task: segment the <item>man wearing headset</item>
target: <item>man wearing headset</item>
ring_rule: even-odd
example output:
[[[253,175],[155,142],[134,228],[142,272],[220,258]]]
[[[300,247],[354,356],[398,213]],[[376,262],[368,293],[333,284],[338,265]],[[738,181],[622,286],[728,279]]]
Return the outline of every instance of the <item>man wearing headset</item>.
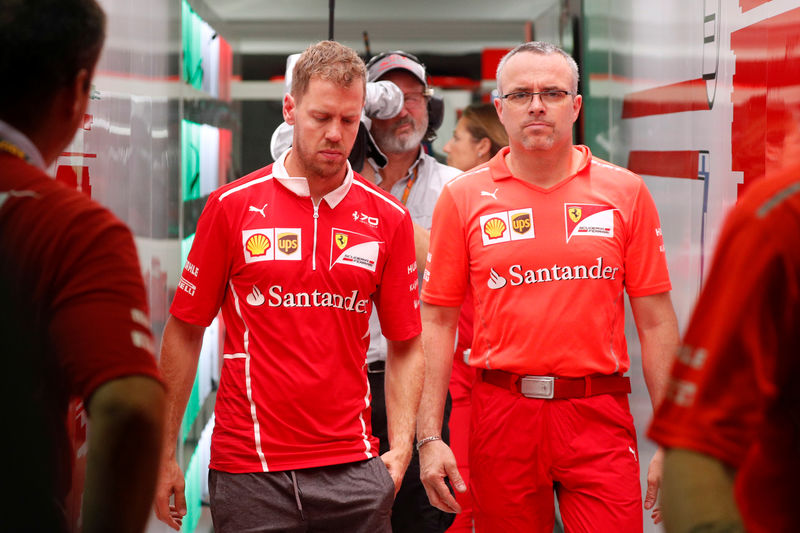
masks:
[[[391,82],[402,90],[404,104],[399,113],[388,119],[372,118],[370,132],[380,153],[369,152],[361,173],[398,199],[409,209],[413,223],[418,273],[422,274],[428,252],[429,236],[434,206],[444,185],[459,173],[457,169],[441,164],[424,150],[422,143],[433,139],[442,119],[442,102],[432,96],[433,90],[428,86],[425,66],[413,55],[400,51],[394,51],[375,56],[367,65],[368,82]],[[419,476],[419,458],[415,453],[394,503],[392,517],[393,532],[440,532],[446,530],[454,519],[453,515],[441,511],[430,504]],[[381,333],[377,317],[373,312],[371,319],[371,341],[367,356],[373,404],[372,421],[374,434],[379,438],[382,450],[388,446],[384,396],[384,372],[387,349],[386,341]],[[447,427],[449,412],[447,408],[443,428]]]

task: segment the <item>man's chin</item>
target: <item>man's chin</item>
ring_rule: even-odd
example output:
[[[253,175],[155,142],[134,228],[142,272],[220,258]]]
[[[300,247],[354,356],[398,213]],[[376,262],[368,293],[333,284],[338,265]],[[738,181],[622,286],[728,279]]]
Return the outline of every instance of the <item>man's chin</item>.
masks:
[[[421,142],[422,138],[412,134],[406,135],[399,135],[391,140],[385,150],[386,152],[393,153],[404,153],[418,148]]]
[[[321,161],[311,167],[310,170],[318,177],[323,179],[341,177],[346,167],[346,158],[342,158],[341,160],[333,161]]]

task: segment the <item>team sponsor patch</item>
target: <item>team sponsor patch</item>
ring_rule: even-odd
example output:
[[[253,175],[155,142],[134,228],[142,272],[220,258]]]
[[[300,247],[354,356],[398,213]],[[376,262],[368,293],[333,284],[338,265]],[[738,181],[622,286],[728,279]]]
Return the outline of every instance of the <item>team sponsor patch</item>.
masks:
[[[184,272],[191,275],[195,277],[197,277],[199,273],[199,268],[189,261],[187,260],[184,267]]]
[[[535,238],[534,224],[532,212],[532,208],[525,208],[489,214],[480,217],[480,228],[483,244],[487,245],[518,240],[531,239]]]
[[[276,260],[300,260],[302,247],[301,236],[301,228],[275,228],[275,240],[276,244],[275,257]]]
[[[257,307],[262,305],[265,301],[265,297],[258,288],[258,287],[254,285],[252,290],[246,297],[246,301],[250,306]]]
[[[526,285],[557,282],[591,280],[602,281],[613,281],[618,279],[617,273],[621,270],[619,266],[611,266],[601,255],[592,263],[565,265],[554,264],[540,267],[528,267],[518,264],[510,265],[506,272],[499,272],[492,267],[487,281],[488,288],[495,290],[508,286],[512,287]]]
[[[247,229],[242,231],[242,238],[244,257],[246,263],[252,263],[273,260],[275,257],[274,234],[275,236],[274,228]]]
[[[182,290],[191,296],[194,296],[196,290],[196,286],[190,282],[186,280],[182,275],[178,283],[178,289]]]
[[[511,240],[531,239],[535,238],[535,233],[533,223],[532,209],[529,208],[525,209],[513,210],[509,211],[510,231]]]
[[[589,236],[614,237],[614,213],[615,209],[607,205],[585,204],[574,204],[566,203],[565,208],[566,239],[567,243],[573,236]]]
[[[300,228],[259,228],[259,229],[242,230],[242,241],[244,257],[246,263],[276,260],[300,260],[302,256],[302,237]]]
[[[352,231],[332,228],[332,236],[330,264],[331,269],[338,264],[353,266],[366,269],[372,272],[376,271],[380,247],[380,242],[374,240],[374,237],[357,233]]]
[[[502,276],[495,271],[494,268],[490,268],[490,273],[487,285],[490,289],[495,290],[502,288],[507,284],[507,280]]]
[[[508,216],[508,212],[500,212],[481,216],[480,219],[480,229],[484,246],[501,242],[509,242],[510,236]]]

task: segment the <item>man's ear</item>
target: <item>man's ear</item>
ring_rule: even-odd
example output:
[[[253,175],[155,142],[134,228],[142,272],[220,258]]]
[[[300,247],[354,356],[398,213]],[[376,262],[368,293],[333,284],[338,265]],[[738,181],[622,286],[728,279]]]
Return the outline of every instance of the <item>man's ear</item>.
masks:
[[[503,116],[502,112],[503,108],[503,104],[504,100],[503,99],[498,97],[493,100],[493,103],[498,116],[498,118],[502,124],[504,124],[503,120]]]
[[[290,93],[286,93],[283,100],[283,106],[282,110],[283,116],[285,122],[290,125],[294,125],[295,121],[296,103],[293,97]]]
[[[70,119],[77,121],[82,121],[87,108],[91,93],[91,73],[86,69],[81,69],[76,76],[71,85],[71,106]]]
[[[573,112],[574,116],[573,121],[574,123],[576,121],[579,115],[581,109],[582,103],[582,95],[577,95],[574,97],[573,104]]]

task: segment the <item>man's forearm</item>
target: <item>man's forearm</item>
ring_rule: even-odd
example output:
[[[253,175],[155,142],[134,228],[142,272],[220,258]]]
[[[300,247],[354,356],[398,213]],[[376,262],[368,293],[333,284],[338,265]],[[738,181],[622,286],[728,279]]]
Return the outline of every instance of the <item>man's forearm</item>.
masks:
[[[387,368],[385,376],[385,397],[389,443],[392,448],[405,447],[410,451],[413,444],[416,415],[419,406],[424,370],[424,361],[421,340],[418,336],[408,341],[388,341]]]
[[[90,421],[86,475],[83,502],[83,532],[103,531],[142,532],[145,526],[150,512],[161,453],[164,409],[164,388],[155,379],[141,376],[133,376],[110,381],[100,386],[92,396],[87,407]]]
[[[167,385],[166,406],[166,421],[164,435],[164,457],[173,457],[185,409],[193,386],[205,328],[188,324],[170,316],[167,321],[163,336],[159,365],[164,381]]]
[[[417,433],[418,439],[441,435],[441,427],[452,366],[456,327],[459,311],[459,307],[447,307],[424,304],[422,308],[423,328],[423,345],[425,356],[425,376],[419,412],[417,419]]]
[[[413,223],[414,233],[415,253],[418,271],[423,272],[425,268],[430,245],[430,231],[424,228],[417,223]]]
[[[653,407],[657,407],[665,396],[672,364],[679,345],[679,333],[677,319],[673,309],[669,292],[655,295],[630,299],[639,336],[641,347],[643,374],[650,396]]]
[[[734,500],[733,491],[734,474],[731,469],[716,459],[706,455],[684,449],[672,449],[666,452],[663,485],[663,510],[666,529],[668,533],[743,533],[744,529]]]

